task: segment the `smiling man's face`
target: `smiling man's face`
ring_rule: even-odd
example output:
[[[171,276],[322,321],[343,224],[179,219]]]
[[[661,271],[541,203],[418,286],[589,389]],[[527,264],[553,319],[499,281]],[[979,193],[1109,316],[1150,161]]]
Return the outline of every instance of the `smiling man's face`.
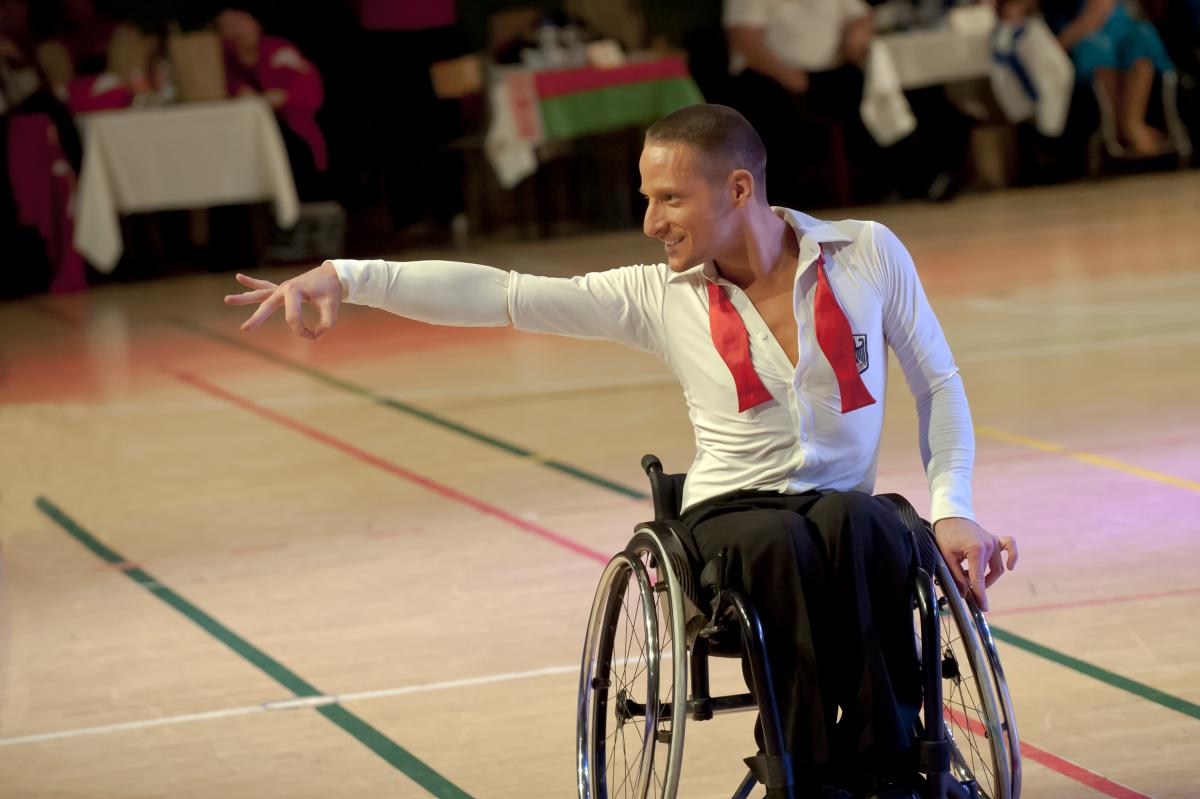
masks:
[[[668,266],[675,272],[680,272],[707,261],[716,260],[729,243],[736,223],[725,180],[716,177],[701,164],[699,153],[687,143],[646,141],[639,164],[642,182],[641,191],[648,201],[643,228],[645,235],[662,241]]]

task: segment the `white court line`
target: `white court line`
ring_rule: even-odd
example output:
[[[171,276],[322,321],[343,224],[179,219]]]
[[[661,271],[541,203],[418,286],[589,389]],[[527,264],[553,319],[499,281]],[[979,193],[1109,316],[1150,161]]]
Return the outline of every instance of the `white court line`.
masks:
[[[579,664],[566,666],[553,666],[532,670],[506,673],[353,693],[291,698],[235,708],[59,731],[0,739],[0,746],[10,746],[145,729],[169,725],[226,718],[264,712],[318,707],[336,703],[401,696],[464,687],[486,685],[570,673],[579,673]]]
[[[85,736],[144,729],[175,724],[232,717],[265,711],[266,707],[262,704],[244,707],[152,719],[45,733],[10,738],[0,739],[0,746],[8,746],[72,738]]]

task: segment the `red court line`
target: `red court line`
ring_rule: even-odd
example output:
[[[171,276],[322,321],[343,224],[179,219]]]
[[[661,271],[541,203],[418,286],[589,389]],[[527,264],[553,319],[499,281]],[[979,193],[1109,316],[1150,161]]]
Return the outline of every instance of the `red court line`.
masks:
[[[1021,755],[1099,792],[1114,799],[1154,799],[1149,796],[1107,778],[1087,768],[1032,745],[1022,740],[1020,744]],[[986,738],[986,730],[980,722],[950,708],[946,708],[946,717],[961,726],[967,727],[974,735]]]
[[[421,486],[444,497],[476,509],[560,546],[601,563],[607,563],[608,557],[552,531],[526,521],[493,506],[410,471],[322,432],[235,395],[187,372],[163,367],[178,379],[196,388],[319,442],[339,450],[355,458]],[[1023,755],[1059,773],[1115,799],[1154,799],[1146,795],[1125,787],[1079,765],[1021,741],[1020,746]],[[978,722],[963,717],[959,723],[979,730],[978,735],[983,732]]]
[[[388,472],[451,500],[468,506],[578,554],[603,564],[609,561],[609,557],[553,531],[522,519],[501,509],[399,466],[376,455],[240,397],[187,372],[163,367],[178,379],[200,390],[340,451],[358,460]]]
[[[1116,604],[1154,599],[1200,594],[1200,586],[1181,589],[1099,598],[1079,600],[989,611],[988,616],[1011,615],[1046,611],[1053,610]]]

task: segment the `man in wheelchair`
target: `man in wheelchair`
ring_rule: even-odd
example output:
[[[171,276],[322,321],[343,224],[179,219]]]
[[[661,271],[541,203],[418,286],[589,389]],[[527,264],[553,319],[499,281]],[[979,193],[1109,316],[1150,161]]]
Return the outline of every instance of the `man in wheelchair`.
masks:
[[[225,298],[232,305],[261,303],[241,329],[251,331],[282,306],[288,325],[300,336],[317,339],[332,329],[341,301],[378,307],[417,320],[450,325],[493,326],[617,341],[655,354],[670,367],[684,388],[698,449],[683,490],[681,522],[702,560],[721,563],[718,579],[743,593],[759,617],[790,774],[785,780],[764,778],[770,797],[912,797],[919,786],[911,755],[922,690],[913,639],[912,588],[916,560],[909,531],[894,512],[872,496],[883,420],[888,346],[895,352],[917,404],[921,454],[928,474],[934,535],[954,583],[987,610],[986,588],[1017,560],[1016,542],[989,534],[974,521],[970,492],[975,440],[959,372],[907,251],[891,231],[876,222],[827,222],[766,202],[764,145],[736,110],[701,104],[672,113],[649,128],[640,162],[646,235],[662,240],[666,263],[630,266],[568,279],[540,277],[450,261],[334,260],[279,285],[238,274],[247,291]],[[673,794],[648,777],[627,795]],[[321,318],[310,330],[300,314],[305,301],[318,307]],[[610,784],[595,795],[616,796],[621,788]]]

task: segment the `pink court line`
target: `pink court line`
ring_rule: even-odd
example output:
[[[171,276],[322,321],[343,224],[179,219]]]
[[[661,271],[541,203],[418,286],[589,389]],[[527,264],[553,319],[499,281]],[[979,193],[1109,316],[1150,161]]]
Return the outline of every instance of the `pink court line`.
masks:
[[[1031,760],[1114,799],[1154,799],[1149,796],[1107,778],[1087,768],[1032,745],[1025,741],[1019,741],[1021,756]],[[950,708],[946,708],[945,714],[948,719],[969,729],[972,734],[986,738],[986,730],[980,722]]]
[[[360,461],[374,466],[449,499],[477,510],[573,552],[603,564],[609,561],[609,557],[553,531],[522,519],[499,508],[418,474],[327,434],[240,397],[187,372],[163,367],[178,379],[200,390],[340,451]]]
[[[608,557],[552,531],[526,521],[493,506],[410,471],[322,432],[307,426],[231,393],[187,372],[163,367],[180,380],[198,389],[347,454],[357,459],[400,477],[456,502],[466,505],[569,550],[601,563],[607,563]],[[1151,799],[1153,798],[1127,788],[1083,767],[1021,741],[1021,751],[1031,759],[1059,773],[1115,799]],[[979,724],[971,720],[963,719],[968,727]]]
[[[1200,594],[1200,586],[1181,589],[1080,600],[989,611],[988,616],[1011,615],[1075,608],[1105,605]]]

